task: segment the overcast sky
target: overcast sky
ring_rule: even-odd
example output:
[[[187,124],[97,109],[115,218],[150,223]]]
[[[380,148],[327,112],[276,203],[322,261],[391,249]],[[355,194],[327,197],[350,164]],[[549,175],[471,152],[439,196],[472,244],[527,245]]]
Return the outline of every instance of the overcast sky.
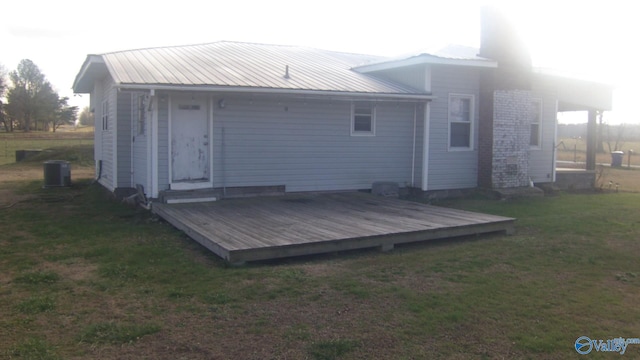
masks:
[[[283,1],[279,0],[247,1],[161,1],[123,0],[99,1],[4,0],[0,8],[3,14],[0,23],[0,63],[8,70],[14,70],[21,59],[29,58],[36,63],[61,95],[71,97],[73,105],[88,105],[88,95],[74,97],[71,88],[74,79],[87,55],[138,48],[203,43],[223,40],[306,46],[330,50],[392,56],[439,48],[450,43],[479,47],[480,29],[480,5],[489,4],[499,7],[511,20],[530,51],[535,65],[559,70],[569,74],[614,84],[617,88],[614,94],[614,111],[604,117],[611,122],[640,123],[640,115],[636,114],[637,86],[639,81],[637,37],[640,33],[640,25],[635,2],[610,0],[595,3],[571,1],[450,1],[372,1],[327,0],[323,1]]]

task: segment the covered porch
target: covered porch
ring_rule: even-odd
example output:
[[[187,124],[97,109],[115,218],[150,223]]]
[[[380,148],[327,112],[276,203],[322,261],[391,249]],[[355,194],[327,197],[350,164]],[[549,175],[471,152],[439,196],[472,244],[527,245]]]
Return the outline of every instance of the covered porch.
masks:
[[[152,211],[222,258],[233,264],[240,264],[244,262],[376,247],[386,251],[398,244],[496,232],[513,233],[515,219],[497,216],[432,206],[419,203],[355,192],[322,194],[303,193],[280,196],[231,199],[213,202],[178,204],[154,204]]]
[[[555,163],[556,159],[554,154],[555,182],[558,187],[565,189],[586,189],[595,187],[596,171],[597,129],[598,117],[602,116],[603,112],[612,110],[612,95],[613,89],[611,85],[590,81],[570,78],[548,73],[543,71],[538,71],[536,75],[537,80],[552,86],[557,92],[557,113],[576,112],[584,114],[587,125],[586,148],[586,161],[584,169],[567,168]]]

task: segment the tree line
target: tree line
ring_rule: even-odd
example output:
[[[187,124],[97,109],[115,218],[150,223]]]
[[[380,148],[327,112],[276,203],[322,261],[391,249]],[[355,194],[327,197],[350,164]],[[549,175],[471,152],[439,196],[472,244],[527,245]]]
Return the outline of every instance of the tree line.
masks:
[[[78,107],[69,105],[69,98],[60,96],[53,88],[51,84],[35,63],[25,58],[20,62],[15,70],[8,73],[0,64],[0,124],[7,133],[15,130],[30,131],[54,131],[63,124],[74,124],[78,114]]]

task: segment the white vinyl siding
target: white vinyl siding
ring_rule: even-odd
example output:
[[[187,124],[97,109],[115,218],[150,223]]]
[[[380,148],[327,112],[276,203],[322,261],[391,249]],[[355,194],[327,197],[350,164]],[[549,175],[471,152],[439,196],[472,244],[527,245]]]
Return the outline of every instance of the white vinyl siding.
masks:
[[[137,135],[142,136],[146,134],[147,107],[148,99],[146,95],[136,95],[134,101],[137,103],[134,109],[135,113],[131,115],[136,119],[137,124],[136,131]]]
[[[451,151],[449,144],[449,94],[472,94],[474,99],[478,99],[479,93],[479,69],[461,68],[450,66],[432,66],[431,83],[432,93],[435,98],[430,105],[430,117],[428,133],[428,167],[427,190],[435,190],[473,188],[477,186],[478,154],[475,144],[477,143],[477,130],[478,122],[474,120],[472,124],[472,142],[474,146],[464,151]],[[473,106],[473,120],[478,118],[478,106]]]
[[[553,182],[555,148],[557,119],[557,93],[555,87],[544,84],[534,84],[532,95],[534,99],[539,99],[541,104],[540,130],[540,142],[537,148],[532,147],[529,153],[529,177],[536,183]]]
[[[157,154],[153,155],[157,157],[157,166],[158,190],[161,191],[169,188],[169,130],[168,126],[169,112],[169,96],[163,93],[157,96],[157,115],[158,119],[157,128]]]
[[[135,131],[133,139],[132,149],[133,153],[132,157],[133,187],[138,184],[142,185],[148,195],[150,190],[147,183],[148,173],[148,139],[147,135],[148,103],[149,99],[147,95],[136,93],[131,94],[132,109],[131,113],[132,119],[132,125]]]
[[[101,169],[97,169],[100,173],[100,177],[99,182],[108,189],[113,190],[117,187],[115,176],[117,170],[115,169],[116,163],[116,148],[115,130],[113,127],[116,116],[115,110],[116,98],[116,92],[113,86],[113,81],[109,76],[102,81],[98,83],[99,89],[96,90],[100,97],[96,102],[100,104],[100,108],[96,110],[96,119],[101,119],[101,130],[96,137],[96,147],[100,147],[100,151],[99,158],[96,158],[96,163],[101,162]],[[105,126],[107,128],[102,130]]]
[[[117,180],[115,184],[115,188],[132,187],[132,142],[133,138],[132,121],[132,110],[134,106],[131,101],[131,96],[130,92],[116,91],[115,111],[117,115],[110,121],[113,126],[116,143],[115,146],[116,159],[117,163],[116,170]]]
[[[352,103],[343,101],[301,100],[235,98],[225,95],[226,108],[213,108],[213,177],[214,187],[268,186],[285,185],[288,192],[370,189],[374,181],[393,181],[403,187],[411,183],[412,140],[414,121],[414,103],[377,103],[375,111],[376,136],[351,136],[352,118]],[[166,150],[160,150],[159,155],[160,191],[168,187]],[[160,144],[166,144],[166,106],[160,101],[159,118]],[[223,96],[213,96],[214,104]]]

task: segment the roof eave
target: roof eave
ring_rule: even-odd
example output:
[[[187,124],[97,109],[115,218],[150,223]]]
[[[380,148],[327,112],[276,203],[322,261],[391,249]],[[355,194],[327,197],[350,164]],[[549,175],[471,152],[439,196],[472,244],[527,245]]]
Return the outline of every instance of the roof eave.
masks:
[[[93,91],[93,83],[98,77],[102,77],[108,73],[108,70],[105,61],[101,55],[88,55],[83,64],[74,81],[72,88],[75,93],[89,93]]]
[[[122,90],[133,90],[138,91],[143,90],[166,91],[192,91],[213,92],[234,93],[287,95],[307,97],[318,97],[348,100],[354,99],[385,100],[396,100],[429,101],[435,99],[433,95],[425,93],[396,93],[356,92],[325,90],[295,89],[273,88],[249,87],[209,85],[189,85],[167,84],[119,84],[116,87]]]
[[[497,68],[497,62],[487,59],[456,59],[446,58],[425,54],[416,56],[405,59],[388,61],[377,63],[358,66],[353,68],[353,70],[363,73],[375,72],[404,67],[423,64],[434,65],[445,65],[470,67],[493,68]]]

